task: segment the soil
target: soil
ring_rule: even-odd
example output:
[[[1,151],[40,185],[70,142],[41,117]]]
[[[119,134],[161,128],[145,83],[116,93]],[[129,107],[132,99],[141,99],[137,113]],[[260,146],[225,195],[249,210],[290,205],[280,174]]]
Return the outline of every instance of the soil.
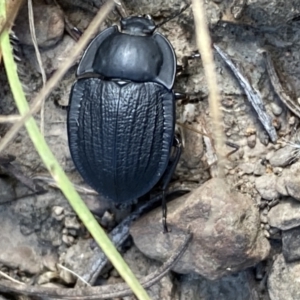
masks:
[[[248,79],[254,89],[260,92],[265,107],[277,132],[278,138],[275,144],[271,142],[249,101],[243,88],[219,55],[214,52],[219,88],[222,98],[220,109],[223,114],[223,130],[226,141],[238,145],[238,150],[227,158],[225,165],[226,181],[233,189],[252,199],[254,207],[259,210],[261,221],[261,231],[269,240],[271,250],[267,259],[251,267],[212,281],[199,274],[183,274],[171,273],[150,289],[151,299],[238,299],[242,300],[259,299],[300,299],[300,287],[293,277],[279,279],[281,266],[285,271],[299,268],[298,244],[291,246],[291,241],[299,236],[300,216],[293,214],[293,225],[283,226],[291,223],[290,219],[283,221],[280,212],[268,213],[280,202],[297,211],[300,204],[298,195],[297,166],[299,143],[297,132],[299,117],[291,112],[276,94],[269,78],[261,49],[268,50],[283,86],[298,107],[300,71],[299,57],[300,43],[299,8],[298,1],[270,0],[208,0],[205,5],[212,40],[224,50]],[[26,177],[32,178],[48,192],[36,195],[5,168],[1,168],[0,185],[0,225],[1,229],[0,258],[1,270],[14,278],[27,283],[50,284],[56,286],[73,286],[77,278],[57,268],[56,264],[68,261],[92,243],[87,233],[60,191],[51,184],[50,177],[23,127],[3,152],[16,157],[12,164]],[[174,87],[176,91],[188,93],[197,100],[189,104],[177,103],[177,129],[183,140],[184,150],[172,181],[200,186],[213,176],[207,156],[208,147],[201,132],[205,132],[212,144],[211,114],[208,99],[208,91],[201,59],[192,59],[178,76]],[[70,89],[74,80],[79,58],[45,101],[44,136],[50,148],[73,183],[88,190],[81,195],[108,232],[131,212],[131,206],[120,211],[104,198],[92,192],[77,172],[70,156],[66,127],[67,110],[60,108],[68,104]],[[48,79],[77,44],[66,32],[62,34],[63,18],[67,18],[69,23],[84,31],[101,5],[101,1],[61,1],[36,1],[33,5],[49,9],[49,21],[39,22],[39,16],[35,19],[43,64]],[[175,50],[179,64],[197,49],[192,9],[189,9],[157,29],[169,39]],[[42,79],[30,39],[25,42],[21,39],[13,45],[18,58],[18,70],[29,104],[42,87]],[[184,2],[177,0],[169,1],[123,0],[128,15],[151,15],[157,24],[179,11]],[[159,263],[145,257],[129,239],[123,251],[132,269],[144,275]],[[18,114],[3,67],[0,71],[1,115]],[[121,280],[118,275],[109,265],[102,273],[98,282],[109,283]],[[28,19],[18,18],[16,22],[15,35],[25,35]],[[98,31],[119,22],[119,15],[113,11]],[[0,133],[3,138],[10,124],[1,124]],[[234,148],[224,145],[224,153],[230,153]],[[3,299],[20,299],[13,295],[3,295]],[[37,114],[35,118],[39,124],[42,118]],[[22,12],[27,14],[25,6]]]

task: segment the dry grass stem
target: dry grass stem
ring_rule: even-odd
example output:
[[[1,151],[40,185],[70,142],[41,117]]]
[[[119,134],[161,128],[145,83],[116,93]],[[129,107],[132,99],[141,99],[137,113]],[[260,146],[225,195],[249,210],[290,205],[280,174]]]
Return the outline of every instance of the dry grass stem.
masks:
[[[98,28],[112,9],[113,9],[114,5],[114,0],[108,0],[102,7],[94,18],[90,24],[88,28],[83,34],[73,52],[71,52],[69,57],[64,63],[53,75],[39,93],[34,99],[30,111],[19,120],[6,134],[3,138],[0,144],[0,152],[2,152],[8,144],[14,137],[27,120],[29,119],[31,115],[37,112],[40,108],[43,99],[44,99],[49,95],[52,90],[62,78],[67,71],[89,42],[91,37],[97,32]]]
[[[90,284],[79,275],[73,271],[64,266],[60,264],[57,264],[58,267],[70,273],[80,280],[88,286],[92,286]]]
[[[1,271],[0,272],[0,276],[1,276],[15,283],[19,284],[24,285],[24,283],[17,280],[13,278],[5,273]]]
[[[0,115],[0,123],[14,123],[20,120],[21,118],[21,116],[19,115],[7,115],[9,116]]]
[[[215,142],[216,153],[218,158],[218,166],[217,175],[220,177],[224,177],[224,163],[225,157],[222,150],[224,146],[224,137],[222,129],[222,113],[219,107],[220,107],[221,96],[218,88],[216,71],[214,61],[213,53],[211,45],[212,45],[206,18],[204,4],[203,0],[192,0],[192,4],[194,16],[197,44],[202,59],[203,65],[208,87],[209,93],[209,104],[213,127],[212,131]]]
[[[42,77],[43,87],[45,86],[46,82],[46,76],[41,57],[37,42],[35,29],[34,18],[32,3],[32,0],[28,0],[28,15],[30,31],[33,44],[35,51],[38,64]],[[41,121],[40,126],[41,132],[44,136],[44,107],[45,99],[44,97],[41,101],[41,113],[40,111]]]

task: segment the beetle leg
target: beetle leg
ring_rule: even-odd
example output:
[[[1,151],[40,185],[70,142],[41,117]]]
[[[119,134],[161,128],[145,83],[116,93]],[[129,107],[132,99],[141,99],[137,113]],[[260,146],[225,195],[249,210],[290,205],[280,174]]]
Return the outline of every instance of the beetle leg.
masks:
[[[174,173],[180,157],[182,152],[182,146],[181,142],[179,138],[175,136],[174,138],[173,145],[175,148],[174,158],[170,162],[162,178],[162,217],[163,227],[164,233],[165,233],[169,232],[167,225],[167,207],[165,194],[168,186]]]
[[[175,97],[176,102],[177,101],[181,100],[180,104],[183,105],[185,105],[189,103],[196,103],[203,100],[205,97],[202,96],[198,94],[190,94],[178,92],[176,92],[174,93]]]

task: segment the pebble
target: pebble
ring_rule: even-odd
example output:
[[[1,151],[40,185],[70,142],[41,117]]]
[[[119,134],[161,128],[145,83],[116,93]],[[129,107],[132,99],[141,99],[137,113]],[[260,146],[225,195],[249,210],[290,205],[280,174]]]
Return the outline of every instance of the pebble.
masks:
[[[62,237],[62,241],[67,245],[71,245],[73,244],[75,239],[74,238],[74,237],[69,235],[63,234]]]
[[[299,299],[300,291],[300,280],[299,282],[300,274],[300,261],[292,262],[288,263],[282,254],[279,254],[275,259],[272,266],[271,270],[270,270],[267,283],[269,296],[271,300],[294,300]]]
[[[300,227],[295,227],[297,228],[289,229],[291,230],[282,231],[282,244],[283,254],[286,261],[289,262],[300,260]]]
[[[263,175],[263,173],[264,175],[266,171],[266,167],[263,165],[261,160],[257,162],[256,163],[254,167],[254,172],[253,170],[254,175],[259,176]]]
[[[46,5],[34,5],[33,8],[35,30],[37,43],[39,47],[49,47],[55,45],[62,37],[65,29],[64,14],[62,10],[58,6]],[[33,44],[29,26],[27,4],[21,10],[15,23],[14,31],[18,38],[21,44],[28,45],[32,46]]]
[[[81,226],[79,222],[78,223],[78,218],[75,216],[66,216],[64,220],[64,224],[65,228],[69,229],[73,229],[77,230],[80,229]]]
[[[256,144],[256,135],[254,134],[247,137],[247,143],[248,147],[252,149],[255,148]]]
[[[266,216],[262,214],[260,216],[260,221],[265,224],[268,222],[267,216]]]
[[[296,120],[295,116],[291,116],[288,121],[289,125],[293,126],[294,124],[295,126]]]
[[[261,197],[267,200],[271,200],[280,196],[277,190],[276,189],[276,179],[277,179],[276,175],[272,174],[266,174],[262,176],[255,179],[255,186]]]
[[[295,151],[294,147],[288,145],[274,152],[272,156],[268,159],[270,163],[273,167],[285,167],[289,165],[290,164],[293,157],[294,149]]]
[[[52,209],[53,212],[55,216],[59,216],[63,214],[64,210],[64,207],[58,206],[54,206]]]
[[[268,222],[270,226],[275,227],[282,230],[287,230],[300,226],[300,205],[299,201],[294,200],[293,198],[289,197],[289,198],[281,200],[281,202],[277,205],[271,208],[268,214]]]
[[[188,225],[193,234],[193,238],[186,252],[174,268],[174,272],[183,273],[194,272],[209,279],[214,280],[223,276],[240,271],[262,260],[268,255],[270,248],[269,242],[264,236],[260,229],[260,222],[258,209],[253,204],[252,199],[241,193],[232,190],[226,182],[220,179],[215,178],[208,181],[190,193],[174,200],[168,204],[168,222],[171,232],[167,235],[162,233],[161,216],[161,207],[155,210],[135,222],[130,230],[135,244],[146,256],[164,261],[169,253],[178,246]]]
[[[274,102],[271,103],[271,108],[274,115],[277,116],[281,115],[282,111],[282,107],[277,104]]]
[[[252,163],[242,163],[244,164],[240,164],[238,167],[240,170],[240,174],[238,175],[242,175],[241,176],[245,174],[251,175],[254,171],[255,165]]]

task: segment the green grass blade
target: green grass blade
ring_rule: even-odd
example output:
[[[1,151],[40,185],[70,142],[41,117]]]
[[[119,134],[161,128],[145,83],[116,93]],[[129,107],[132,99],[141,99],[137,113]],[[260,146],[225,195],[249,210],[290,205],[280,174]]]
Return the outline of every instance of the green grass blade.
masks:
[[[119,273],[127,283],[139,300],[148,300],[150,299],[146,292],[140,284],[128,266],[124,261],[94,217],[81,199],[49,148],[44,138],[41,134],[33,116],[24,124],[33,143],[43,162],[49,171],[59,187],[69,201],[70,204],[103,251],[107,256]],[[29,110],[29,106],[26,100],[17,72],[17,67],[14,61],[8,33],[6,30],[0,38],[0,44],[7,76],[16,104],[21,115],[26,114]],[[0,0],[0,18],[5,16],[5,0]]]

